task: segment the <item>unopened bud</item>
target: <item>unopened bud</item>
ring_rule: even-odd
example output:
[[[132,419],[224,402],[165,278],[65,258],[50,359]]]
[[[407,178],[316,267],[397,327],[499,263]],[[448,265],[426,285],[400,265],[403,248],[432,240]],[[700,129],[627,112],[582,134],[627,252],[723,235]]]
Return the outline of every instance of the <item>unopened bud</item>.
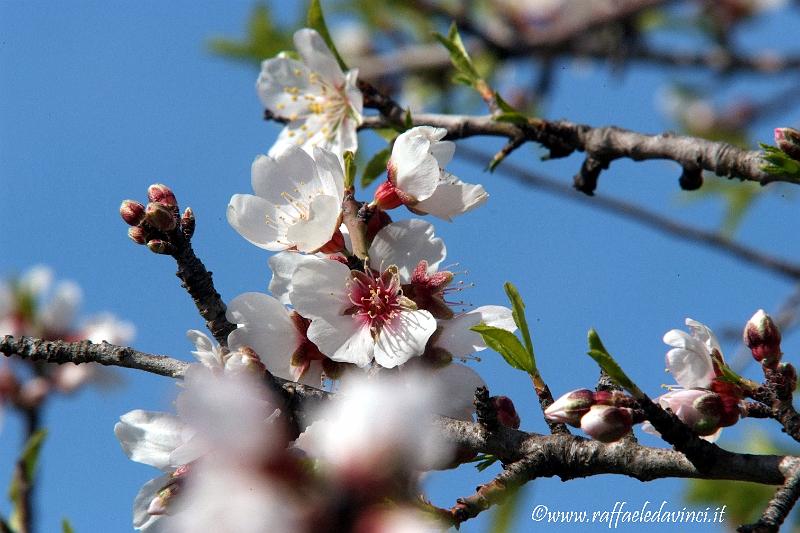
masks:
[[[146,233],[144,229],[135,225],[134,227],[129,228],[128,233],[129,238],[138,244],[142,245],[146,243]]]
[[[380,185],[376,190],[374,196],[375,203],[382,209],[385,210],[393,209],[402,205],[402,201],[395,186],[391,182],[387,180]]]
[[[750,349],[755,360],[760,362],[765,366],[773,368],[780,362],[782,354],[781,349],[781,334],[779,329],[770,316],[766,314],[763,310],[758,310],[747,323],[744,330],[743,337],[744,342]]]
[[[780,363],[777,367],[777,369],[781,374],[786,382],[787,388],[792,391],[795,391],[797,387],[797,374],[796,370],[792,364],[788,363]]]
[[[618,407],[629,407],[631,408],[636,407],[637,402],[634,398],[621,391],[615,390],[613,391],[601,390],[594,393],[594,405],[608,405]]]
[[[589,410],[594,403],[594,392],[588,389],[578,389],[563,395],[545,410],[545,417],[549,420],[561,423],[565,423],[577,427],[581,427],[581,419]]]
[[[145,213],[145,207],[139,202],[132,200],[124,200],[120,206],[120,214],[123,220],[128,224],[132,226],[136,226],[144,219]]]
[[[160,203],[166,206],[177,206],[177,202],[173,192],[169,187],[163,184],[153,184],[148,189],[148,200],[151,202],[155,202]]]
[[[586,433],[594,439],[603,442],[608,443],[617,441],[625,435],[631,430],[633,423],[633,418],[630,409],[601,405],[594,405],[589,410],[581,419],[580,427]]]
[[[166,255],[172,255],[176,251],[175,247],[170,243],[162,240],[154,239],[147,242],[148,249],[154,253]]]
[[[520,425],[520,418],[511,399],[506,396],[496,396],[491,399],[497,414],[497,420],[503,425],[514,429],[518,429]]]
[[[187,240],[191,239],[194,233],[195,229],[195,218],[192,209],[188,206],[184,211],[181,220],[181,228],[184,235]]]
[[[785,127],[780,128],[775,128],[774,133],[775,142],[779,148],[793,159],[800,161],[800,131],[793,128]]]
[[[699,435],[706,436],[715,433],[721,426],[721,420],[725,410],[721,396],[711,391],[700,389],[681,389],[662,395],[658,400],[661,407],[668,408],[683,422]]]
[[[150,202],[146,209],[146,221],[155,228],[163,232],[167,232],[175,229],[177,222],[175,216],[171,208],[156,202]]]

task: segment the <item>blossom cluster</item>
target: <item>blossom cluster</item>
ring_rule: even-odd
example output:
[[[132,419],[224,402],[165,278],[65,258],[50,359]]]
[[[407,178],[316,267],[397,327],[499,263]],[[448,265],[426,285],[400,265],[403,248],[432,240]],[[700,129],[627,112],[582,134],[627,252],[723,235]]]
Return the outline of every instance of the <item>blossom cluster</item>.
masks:
[[[134,333],[133,325],[108,313],[104,313],[78,320],[78,312],[82,298],[82,292],[79,286],[71,281],[60,281],[54,284],[54,273],[49,267],[39,265],[31,268],[18,277],[0,281],[0,336],[9,335],[16,337],[30,336],[47,340],[53,340],[107,342],[118,344],[126,344],[132,340]],[[101,382],[111,377],[98,365],[83,364],[43,365],[34,373],[30,364],[21,360],[4,358],[0,363],[0,413],[4,403],[26,411],[40,406],[50,392],[71,393],[90,381]]]
[[[432,428],[434,414],[471,421],[475,391],[486,384],[466,362],[488,346],[472,328],[480,323],[513,332],[517,327],[510,309],[492,304],[472,308],[452,298],[466,287],[444,264],[447,249],[430,222],[417,218],[393,221],[387,211],[405,205],[412,213],[450,220],[483,204],[489,198],[482,186],[465,183],[444,169],[455,154],[455,144],[445,140],[446,130],[429,127],[411,128],[395,137],[384,183],[378,187],[371,202],[357,202],[344,162],[357,147],[357,131],[364,107],[355,69],[344,72],[318,32],[305,28],[294,35],[299,60],[286,53],[264,62],[255,88],[270,114],[285,120],[286,126],[269,152],[254,159],[251,170],[252,194],[234,194],[227,208],[227,221],[245,240],[271,253],[269,293],[249,291],[228,301],[226,319],[237,326],[220,346],[198,331],[188,332],[199,364],[191,365],[176,403],[177,415],[136,410],[124,415],[114,430],[129,458],[159,468],[164,474],[144,485],[134,502],[134,526],[142,530],[193,531],[212,524],[220,531],[318,530],[322,519],[327,530],[428,531],[437,526],[419,512],[419,479],[422,472],[454,465],[454,453]],[[135,241],[159,253],[170,253],[170,235],[182,229],[174,196],[163,184],[149,189],[147,206],[127,199],[119,209]],[[270,376],[331,390],[336,398],[298,425],[265,385]],[[520,421],[506,397],[497,417],[517,427]],[[359,211],[347,220],[346,207]]]

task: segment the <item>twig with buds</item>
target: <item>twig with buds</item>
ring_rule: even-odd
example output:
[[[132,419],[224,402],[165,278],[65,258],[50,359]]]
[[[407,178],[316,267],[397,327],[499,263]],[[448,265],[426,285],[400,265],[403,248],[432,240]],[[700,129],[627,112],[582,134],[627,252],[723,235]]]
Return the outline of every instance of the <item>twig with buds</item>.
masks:
[[[124,200],[120,208],[120,213],[124,221],[131,226],[128,233],[131,239],[138,244],[146,244],[151,251],[158,254],[170,255],[176,260],[178,267],[176,274],[195,303],[209,330],[220,345],[227,346],[227,335],[237,327],[226,319],[226,307],[219,294],[214,287],[212,274],[194,252],[191,242],[195,227],[195,219],[191,208],[187,208],[181,216],[175,196],[169,187],[161,184],[153,184],[148,189],[148,203],[147,207],[134,200]]]

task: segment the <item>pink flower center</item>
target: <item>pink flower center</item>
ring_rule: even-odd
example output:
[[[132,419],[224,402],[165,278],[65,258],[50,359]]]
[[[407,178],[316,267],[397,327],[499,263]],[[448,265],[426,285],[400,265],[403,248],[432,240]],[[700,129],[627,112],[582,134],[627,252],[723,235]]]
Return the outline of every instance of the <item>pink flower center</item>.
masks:
[[[390,267],[381,274],[368,268],[365,274],[354,270],[348,288],[349,298],[353,306],[348,312],[367,325],[374,331],[378,331],[383,325],[389,323],[399,315],[403,308],[403,296],[397,271],[395,267]]]

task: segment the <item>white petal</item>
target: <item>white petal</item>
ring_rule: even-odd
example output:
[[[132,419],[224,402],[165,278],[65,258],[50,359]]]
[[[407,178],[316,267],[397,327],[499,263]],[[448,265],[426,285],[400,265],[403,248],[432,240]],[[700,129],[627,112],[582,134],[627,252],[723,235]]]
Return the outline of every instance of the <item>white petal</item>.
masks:
[[[434,371],[431,377],[434,384],[433,391],[434,399],[432,403],[437,414],[463,420],[471,420],[475,410],[474,403],[475,389],[487,386],[480,376],[472,369],[467,366],[454,363]]]
[[[39,317],[43,325],[48,332],[52,334],[61,334],[69,332],[77,315],[77,311],[82,299],[82,291],[76,283],[69,281],[62,281],[56,286],[54,296],[44,307],[39,313]]]
[[[402,284],[408,283],[412,273],[420,261],[424,260],[428,262],[428,273],[435,272],[446,255],[446,248],[442,239],[434,237],[434,227],[428,222],[418,219],[409,219],[389,224],[380,230],[375,237],[369,251],[370,264],[372,268],[381,271],[390,265],[397,265]]]
[[[310,325],[307,332],[307,336],[318,348],[324,354],[335,361],[352,363],[360,367],[368,365],[373,360],[373,350],[375,345],[370,329],[349,316],[336,316],[325,318],[315,318]]]
[[[302,264],[306,262],[325,261],[315,256],[293,252],[281,252],[269,258],[269,266],[273,274],[269,286],[270,291],[283,305],[290,305],[290,295],[292,288],[291,280],[297,268]]]
[[[462,214],[483,204],[488,200],[488,194],[481,185],[465,183],[447,174],[447,181],[440,182],[433,194],[425,200],[413,205],[413,210],[433,215],[444,220],[451,221],[453,217]]]
[[[517,327],[513,320],[511,310],[505,307],[489,305],[477,308],[467,313],[459,315],[449,320],[443,320],[438,323],[442,329],[436,340],[436,346],[445,349],[455,357],[462,357],[486,349],[486,345],[478,332],[471,331],[471,327],[482,323],[487,325],[504,329],[511,332],[516,331]]]
[[[453,158],[455,150],[455,144],[451,141],[436,141],[431,144],[431,153],[437,161],[439,167],[443,169]]]
[[[688,350],[681,348],[673,348],[666,353],[666,361],[667,369],[672,375],[678,384],[685,388],[691,388],[696,387],[707,388],[715,375],[711,359],[706,354]]]
[[[412,357],[421,355],[429,338],[436,331],[436,319],[427,311],[403,311],[390,323],[383,325],[379,333],[375,348],[374,356],[377,363],[386,368],[393,368],[406,362]]]
[[[705,344],[709,351],[716,350],[722,353],[719,343],[715,335],[708,326],[689,318],[685,320],[686,325],[690,327],[693,336]]]
[[[345,81],[344,75],[336,59],[322,38],[315,30],[304,28],[294,33],[294,40],[295,48],[301,56],[304,62],[309,68],[312,71],[320,74],[324,81],[337,88],[342,86]]]
[[[296,350],[300,343],[299,335],[287,310],[277,299],[261,293],[252,292],[239,295],[229,303],[226,315],[229,321],[241,325],[228,336],[230,349],[236,350],[243,346],[248,346],[255,350],[269,371],[285,379],[291,379],[290,364],[291,355]]]
[[[317,170],[325,191],[329,194],[335,191],[340,204],[344,196],[344,177],[342,165],[336,154],[323,148],[314,148],[314,159],[317,165]]]
[[[431,140],[423,136],[411,134],[413,129],[398,136],[395,141],[389,163],[389,167],[394,169],[394,183],[396,187],[416,200],[421,201],[430,197],[436,189],[441,176],[441,170],[435,158],[430,153]]]
[[[177,417],[170,414],[140,410],[134,410],[122,416],[114,428],[114,432],[120,442],[125,453],[131,460],[153,466],[162,470],[176,465],[170,464],[170,453],[183,443],[185,424]]]
[[[150,531],[155,531],[154,526],[156,521],[160,521],[166,517],[162,515],[150,515],[147,511],[151,502],[156,496],[171,480],[171,474],[167,473],[149,481],[143,485],[135,497],[133,507],[133,525],[135,529]]]
[[[214,349],[214,345],[207,335],[197,330],[189,330],[186,337],[195,345],[196,350],[192,352],[198,361],[208,368],[222,368],[223,364],[218,351]]]
[[[285,242],[285,236],[286,228],[267,224],[267,217],[275,218],[275,209],[273,205],[259,196],[236,194],[231,199],[227,209],[227,219],[229,223],[240,235],[253,244],[263,249],[274,251],[280,251],[290,247]]]
[[[305,262],[298,267],[292,278],[292,291],[290,295],[291,303],[302,316],[312,318],[320,317],[327,318],[338,316],[348,308],[352,306],[347,291],[347,285],[350,279],[350,270],[346,265],[334,260],[322,260],[318,262]]]
[[[309,76],[310,72],[307,66],[300,62],[286,57],[279,57],[262,61],[260,75],[256,83],[257,92],[261,101],[266,108],[278,116],[287,118],[308,113],[308,101],[304,96],[321,94],[320,86],[309,83]]]
[[[314,252],[330,241],[339,224],[339,216],[341,209],[341,201],[336,197],[324,195],[318,195],[313,198],[308,207],[308,218],[302,218],[288,228],[286,235],[288,241],[293,243],[300,252]]]
[[[356,126],[361,124],[362,120],[363,106],[363,95],[357,86],[358,68],[353,68],[346,73],[345,94],[347,100],[351,108],[351,111],[354,115],[353,120]]]
[[[313,182],[316,178],[316,166],[314,160],[300,148],[295,147],[286,150],[276,157],[260,155],[255,158],[251,166],[251,182],[253,189],[257,195],[276,205],[288,203],[284,195],[286,191],[293,191],[298,184]]]

